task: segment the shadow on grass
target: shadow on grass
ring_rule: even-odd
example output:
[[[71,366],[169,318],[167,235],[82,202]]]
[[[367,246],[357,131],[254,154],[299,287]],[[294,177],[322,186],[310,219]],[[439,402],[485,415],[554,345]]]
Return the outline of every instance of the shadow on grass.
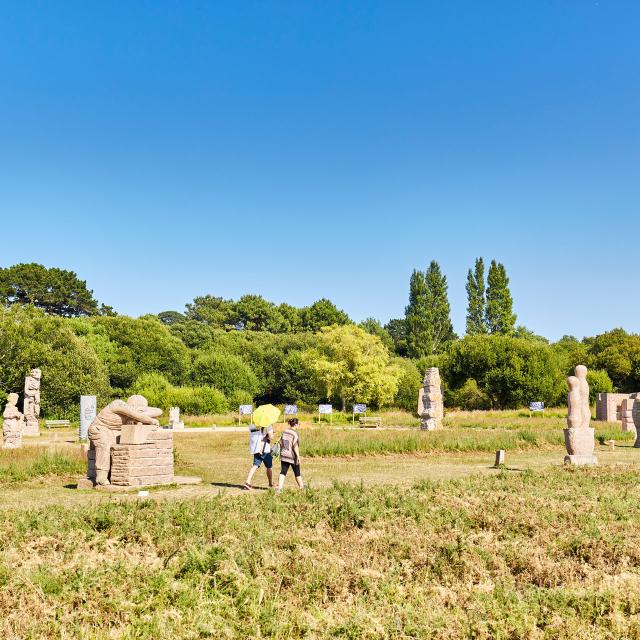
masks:
[[[498,471],[514,471],[521,472],[525,470],[521,468],[509,467],[502,465],[497,466],[493,465],[489,465],[488,469],[492,469]]]
[[[244,485],[242,484],[222,482],[210,482],[211,486],[219,487],[221,488],[225,488],[244,489]],[[268,487],[258,486],[252,486],[252,492],[257,490],[262,491],[266,491],[270,489]]]

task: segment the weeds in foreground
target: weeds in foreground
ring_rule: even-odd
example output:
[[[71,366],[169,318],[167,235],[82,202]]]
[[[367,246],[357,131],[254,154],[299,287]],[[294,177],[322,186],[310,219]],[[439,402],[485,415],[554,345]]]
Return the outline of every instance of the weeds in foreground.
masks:
[[[616,468],[558,469],[537,473],[505,473],[441,483],[423,482],[408,489],[339,484],[329,489],[253,496],[224,496],[187,502],[111,502],[70,508],[52,507],[3,513],[0,520],[0,629],[1,637],[155,638],[410,638],[639,638],[640,632],[640,505],[636,498],[638,472]]]

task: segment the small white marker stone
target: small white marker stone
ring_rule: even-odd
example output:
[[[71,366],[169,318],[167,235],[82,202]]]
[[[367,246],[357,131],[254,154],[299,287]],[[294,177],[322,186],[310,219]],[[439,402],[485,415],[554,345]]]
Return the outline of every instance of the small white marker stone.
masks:
[[[147,490],[142,490],[138,491],[138,496],[141,497],[148,497],[149,495],[149,491]]]
[[[505,462],[505,450],[497,450],[496,453],[495,458],[495,462],[494,466],[498,467],[499,465],[503,465]]]

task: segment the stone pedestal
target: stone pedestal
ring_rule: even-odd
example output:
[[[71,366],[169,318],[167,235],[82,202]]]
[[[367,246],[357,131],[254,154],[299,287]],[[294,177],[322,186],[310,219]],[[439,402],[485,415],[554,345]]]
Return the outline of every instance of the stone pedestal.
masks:
[[[564,459],[564,464],[579,466],[580,465],[597,465],[598,463],[597,457],[593,455],[589,456],[567,455]]]
[[[576,427],[564,429],[565,443],[567,454],[564,459],[564,464],[578,465],[597,464],[597,457],[593,455],[595,447],[595,439],[594,437],[595,429],[590,427]]]
[[[118,443],[111,448],[111,462],[110,481],[113,486],[146,486],[173,484],[174,476],[173,435],[169,430],[149,431],[145,425],[123,425],[122,434],[118,438]],[[87,454],[88,464],[88,471],[87,476],[93,486],[95,479],[95,450],[90,448]],[[83,488],[86,483],[82,483]]]
[[[39,420],[28,420],[25,424],[22,435],[29,437],[36,437],[40,435],[39,424]]]

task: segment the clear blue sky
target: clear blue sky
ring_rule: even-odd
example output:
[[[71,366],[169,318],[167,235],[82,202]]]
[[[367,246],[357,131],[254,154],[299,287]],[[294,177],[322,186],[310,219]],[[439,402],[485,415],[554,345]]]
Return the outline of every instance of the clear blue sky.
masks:
[[[132,315],[184,307],[194,296],[207,293],[235,298],[250,292],[301,306],[328,296],[358,321],[370,315],[384,321],[403,314],[411,270],[437,258],[447,276],[455,328],[464,331],[466,272],[478,255],[506,263],[519,322],[553,339],[565,333],[588,336],[617,326],[640,331],[640,297],[637,290],[640,230],[640,3],[608,0],[402,1],[154,1],[116,2],[18,0],[0,3],[0,215],[3,222],[2,265],[31,261],[73,269],[89,283],[98,299]]]

